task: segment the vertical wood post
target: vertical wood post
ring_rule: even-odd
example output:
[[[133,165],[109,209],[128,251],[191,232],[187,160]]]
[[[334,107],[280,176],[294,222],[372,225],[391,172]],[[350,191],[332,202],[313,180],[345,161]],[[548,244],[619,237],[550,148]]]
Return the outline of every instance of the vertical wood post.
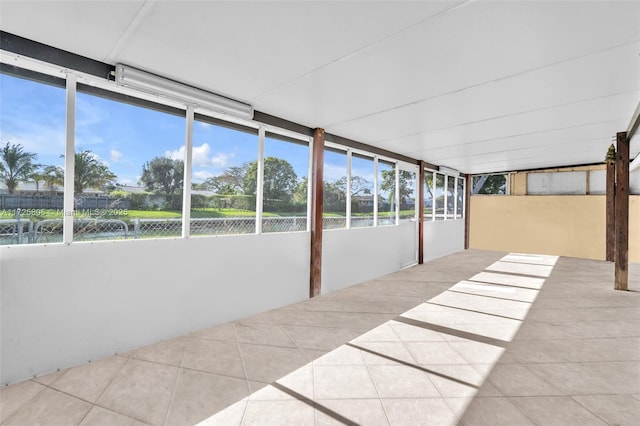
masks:
[[[465,188],[464,215],[465,226],[464,237],[464,248],[469,250],[470,244],[470,202],[472,186],[472,177],[471,173],[466,175]]]
[[[310,297],[314,297],[320,295],[321,291],[322,250],[323,210],[323,174],[324,152],[324,129],[317,128],[314,132],[313,141],[311,188],[311,217],[310,229],[311,233],[310,286]]]
[[[424,161],[419,161],[418,186],[418,202],[416,207],[418,210],[418,264],[423,264],[424,262],[424,193]]]
[[[630,151],[629,140],[626,132],[619,132],[617,135],[617,149],[615,166],[616,172],[615,218],[615,278],[614,289],[619,290],[628,290],[628,235],[629,225],[628,221],[629,217],[629,161]]]
[[[606,260],[612,262],[614,261],[615,246],[615,179],[616,175],[615,158],[615,148],[612,143],[607,154],[606,161]]]

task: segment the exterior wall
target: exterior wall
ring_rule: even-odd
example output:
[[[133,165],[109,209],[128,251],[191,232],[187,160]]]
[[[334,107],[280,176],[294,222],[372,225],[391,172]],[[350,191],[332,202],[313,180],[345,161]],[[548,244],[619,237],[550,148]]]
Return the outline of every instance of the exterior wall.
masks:
[[[450,220],[430,221],[424,222],[424,235],[423,239],[424,249],[424,261],[428,261],[440,257],[460,251],[464,250],[464,235],[465,219],[458,219],[456,220]]]
[[[472,196],[470,207],[470,248],[517,252],[526,252],[605,260],[605,196],[592,195],[584,196],[563,195],[525,196]],[[630,196],[629,261],[640,263],[640,196]]]
[[[323,235],[322,283],[322,295],[348,286],[394,272],[417,261],[415,240],[417,231],[415,221],[402,221],[399,226],[390,226],[332,230],[324,230]]]
[[[2,246],[0,250],[1,366],[0,384],[13,382],[82,363],[305,299],[309,292],[310,234],[306,232],[294,233],[208,237],[181,239],[136,240],[46,245]]]

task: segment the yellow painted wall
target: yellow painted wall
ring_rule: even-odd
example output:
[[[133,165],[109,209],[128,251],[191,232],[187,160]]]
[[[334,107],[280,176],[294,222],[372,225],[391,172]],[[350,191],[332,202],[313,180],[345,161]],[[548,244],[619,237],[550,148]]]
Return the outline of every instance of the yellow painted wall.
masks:
[[[605,196],[590,195],[586,196],[561,195],[527,196],[488,196],[476,195],[471,197],[470,210],[470,248],[546,254],[605,260]],[[630,262],[640,262],[640,196],[630,196],[629,258]]]

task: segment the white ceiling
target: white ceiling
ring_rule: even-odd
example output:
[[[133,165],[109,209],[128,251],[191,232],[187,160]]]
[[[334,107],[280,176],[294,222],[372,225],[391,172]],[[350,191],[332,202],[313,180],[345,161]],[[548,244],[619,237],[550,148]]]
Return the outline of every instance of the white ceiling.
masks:
[[[0,26],[1,30],[110,64],[123,63],[254,104],[256,110],[401,154],[468,173],[480,173],[601,162],[616,133],[626,130],[640,99],[640,1],[502,1],[132,1],[0,1]],[[640,152],[639,137],[632,139],[631,158]]]

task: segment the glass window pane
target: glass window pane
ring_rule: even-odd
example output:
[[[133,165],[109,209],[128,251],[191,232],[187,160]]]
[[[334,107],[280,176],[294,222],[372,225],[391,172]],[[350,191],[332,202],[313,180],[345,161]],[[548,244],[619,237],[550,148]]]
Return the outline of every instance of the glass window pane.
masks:
[[[416,203],[416,193],[415,189],[416,181],[416,173],[414,172],[404,170],[400,170],[400,186],[399,190],[400,202],[400,219],[415,219]]]
[[[447,205],[446,209],[447,211],[447,218],[454,218],[455,210],[454,212],[455,204],[456,177],[451,176],[447,176],[447,181],[446,186],[447,184],[447,195],[446,193]]]
[[[472,183],[473,181],[472,194],[506,195],[506,180],[507,182],[506,174],[499,174],[497,175],[479,175],[473,176]]]
[[[445,179],[443,174],[436,173],[436,188],[434,196],[435,200],[436,208],[436,220],[440,220],[444,219],[445,211],[445,186]]]
[[[287,141],[273,137],[265,137],[264,189],[263,198],[263,223],[262,228],[263,232],[278,232],[305,231],[307,227],[307,205],[309,158],[309,148],[308,143]]]
[[[377,192],[378,206],[377,210],[378,214],[377,224],[380,226],[394,225],[396,217],[396,205],[395,201],[396,185],[396,179],[395,164],[379,160],[378,163],[378,188]]]
[[[433,221],[434,193],[434,173],[429,171],[425,171],[424,176],[424,201],[423,212],[424,220],[429,221]]]
[[[323,199],[323,229],[337,229],[346,227],[346,191],[347,169],[347,157],[346,152],[327,148],[324,152],[324,169],[323,174],[324,178]]]
[[[0,165],[0,245],[62,242],[63,194],[63,184],[65,139],[66,101],[64,88],[53,86],[0,73]]]
[[[177,237],[181,235],[184,174],[184,154],[185,118],[104,98],[78,92],[77,99],[75,174],[75,193],[74,240]]]
[[[373,226],[373,216],[374,194],[373,188],[374,174],[374,163],[373,158],[353,154],[351,164],[351,228]]]
[[[464,216],[465,189],[464,190],[465,180],[462,178],[457,178],[457,201],[456,218],[463,218]]]
[[[195,120],[193,132],[191,215],[190,235],[241,234],[254,233],[256,229],[256,190],[258,139],[257,130],[247,129],[247,132]]]

